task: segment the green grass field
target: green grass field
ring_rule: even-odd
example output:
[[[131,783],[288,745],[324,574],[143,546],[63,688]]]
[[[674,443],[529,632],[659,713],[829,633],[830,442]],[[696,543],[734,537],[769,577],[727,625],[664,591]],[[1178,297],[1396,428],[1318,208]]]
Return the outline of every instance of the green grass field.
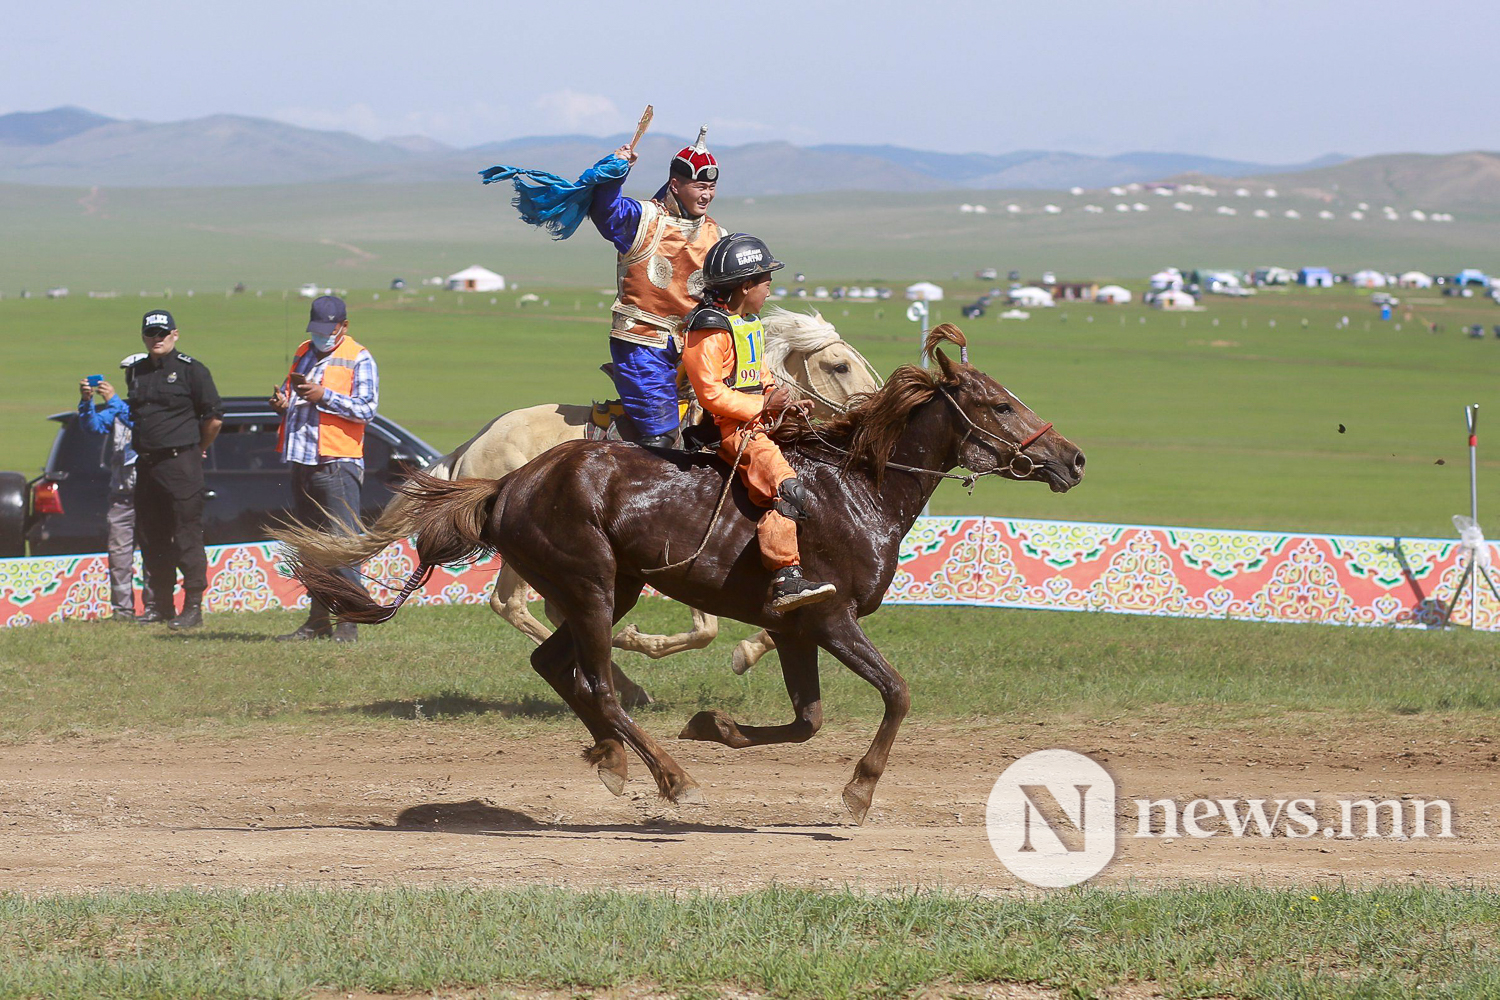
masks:
[[[961,320],[957,308],[982,286],[954,280],[936,318],[958,320],[973,340],[973,358],[1086,450],[1089,478],[1069,495],[1057,496],[1033,485],[983,483],[971,498],[951,483],[940,491],[933,510],[1081,520],[1451,537],[1450,515],[1468,510],[1463,404],[1491,401],[1500,365],[1500,341],[1467,339],[1461,326],[1500,323],[1500,309],[1483,299],[1455,300],[1414,292],[1392,322],[1380,322],[1366,295],[1348,290],[1269,290],[1247,301],[1208,297],[1203,313],[1166,314],[1140,306],[1071,305],[1034,311],[1029,321]],[[446,451],[500,411],[546,401],[582,401],[611,394],[611,384],[595,369],[607,356],[603,320],[609,297],[589,289],[539,288],[544,303],[518,304],[518,295],[350,293],[354,330],[374,351],[383,369],[381,411]],[[118,374],[112,364],[139,347],[138,317],[152,298],[0,300],[0,325],[12,353],[0,413],[0,468],[38,472],[53,433],[43,416],[75,405],[77,378],[90,373]],[[224,293],[170,300],[183,332],[181,348],[209,363],[225,394],[264,394],[279,377],[305,323],[306,299]],[[918,335],[901,302],[822,304],[847,337],[883,372],[914,358]],[[1500,453],[1488,451],[1482,465],[1482,511],[1500,486]]]
[[[776,888],[743,895],[444,889],[437,890],[118,893],[42,898],[0,894],[0,996],[302,997],[352,991],[502,997],[550,988],[559,996],[640,995],[706,998],[725,994],[806,998],[982,995],[990,982],[1036,984],[1075,998],[1134,988],[1132,995],[1351,998],[1486,997],[1500,992],[1500,894],[1400,887],[1362,892],[1315,884],[1304,890],[1266,890],[1243,887],[1143,891],[1082,889],[1029,900],[974,899],[935,891],[886,896]]]
[[[285,289],[313,280],[321,285],[379,288],[398,276],[411,281],[481,263],[526,284],[608,285],[612,274],[609,250],[589,228],[560,244],[518,222],[507,186],[484,188],[476,176],[472,183],[326,184],[227,188],[97,189],[0,185],[0,210],[9,238],[0,251],[0,293],[60,285],[133,295],[140,289],[215,292],[242,280],[253,287]],[[952,191],[912,194],[849,192],[744,198],[726,176],[711,213],[730,229],[761,234],[777,253],[816,284],[928,278],[940,281],[984,267],[1096,277],[1144,278],[1164,265],[1234,267],[1322,264],[1349,272],[1364,267],[1451,273],[1464,266],[1493,267],[1500,217],[1494,207],[1399,203],[1402,208],[1457,209],[1452,224],[1381,219],[1349,220],[1350,203],[1332,204],[1287,190],[1279,199],[1198,198],[1194,213],[1173,211],[1170,199],[1138,194],[1116,199],[1098,191],[1077,197],[1057,191]],[[1147,203],[1151,211],[1090,215],[1080,209],[1090,201],[1109,206],[1122,201]],[[642,173],[626,193],[649,198],[655,185]],[[960,213],[961,203],[985,203],[984,215]],[[1212,206],[1232,203],[1240,215],[1215,215]],[[1326,206],[1338,210],[1335,221],[1315,218]],[[1049,202],[1065,208],[1058,216],[1040,211]],[[1251,218],[1259,206],[1274,212],[1274,218]],[[1026,211],[1014,216],[1002,209],[1012,202]],[[1302,212],[1301,220],[1280,217],[1288,208]]]
[[[1500,673],[1495,672],[1493,638],[1463,630],[1428,632],[978,609],[891,607],[865,620],[871,638],[911,684],[913,720],[982,724],[1007,719],[1113,718],[1134,712],[1193,719],[1207,709],[1223,720],[1245,719],[1273,729],[1318,718],[1463,731],[1487,726],[1500,708]],[[270,643],[302,619],[294,611],[209,616],[207,629],[184,636],[104,622],[37,625],[0,634],[0,740],[13,741],[72,734],[108,737],[132,730],[163,732],[219,731],[250,736],[266,725],[316,732],[331,727],[402,726],[415,719],[486,728],[553,726],[583,730],[529,668],[530,643],[483,606],[409,608],[391,625],[363,629],[358,647]],[[725,621],[720,640],[707,649],[656,661],[622,653],[619,663],[658,700],[639,714],[647,728],[671,729],[700,708],[715,707],[746,719],[781,719],[789,708],[774,656],[742,679],[728,671],[730,645],[753,630]],[[851,721],[862,728],[880,717],[882,703],[870,686],[825,654],[820,669],[829,724]],[[627,618],[650,632],[684,627],[686,611],[672,602],[645,600]]]

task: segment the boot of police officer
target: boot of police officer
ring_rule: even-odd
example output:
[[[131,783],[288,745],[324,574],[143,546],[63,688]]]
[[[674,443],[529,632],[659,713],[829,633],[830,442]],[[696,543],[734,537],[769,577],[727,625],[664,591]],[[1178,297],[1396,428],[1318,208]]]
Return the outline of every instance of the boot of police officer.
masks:
[[[203,459],[222,425],[222,404],[208,367],[175,349],[179,337],[175,321],[166,309],[154,309],[143,317],[142,336],[147,355],[126,370],[137,472],[134,497],[137,530],[147,590],[154,597],[137,622],[145,623],[166,621],[177,630],[201,627],[207,563],[203,540]],[[174,613],[174,590],[179,569],[183,578],[184,602],[181,613]]]

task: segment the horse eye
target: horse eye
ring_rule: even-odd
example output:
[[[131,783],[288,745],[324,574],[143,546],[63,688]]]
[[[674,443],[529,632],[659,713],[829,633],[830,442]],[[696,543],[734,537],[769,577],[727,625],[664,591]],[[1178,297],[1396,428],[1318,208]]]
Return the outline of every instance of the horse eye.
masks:
[[[850,367],[848,363],[842,363],[835,365],[832,369],[833,372],[839,374],[848,374],[850,371]]]
[[[995,408],[999,414],[1008,414],[1013,412],[1013,406],[1007,402],[996,404]]]

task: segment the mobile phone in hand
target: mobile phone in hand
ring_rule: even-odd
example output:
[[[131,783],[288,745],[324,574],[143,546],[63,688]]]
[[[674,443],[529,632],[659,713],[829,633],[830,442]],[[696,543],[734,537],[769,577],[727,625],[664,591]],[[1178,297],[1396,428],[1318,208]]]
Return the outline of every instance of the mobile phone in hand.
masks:
[[[90,386],[96,388],[105,380],[103,374],[87,375],[87,381]]]

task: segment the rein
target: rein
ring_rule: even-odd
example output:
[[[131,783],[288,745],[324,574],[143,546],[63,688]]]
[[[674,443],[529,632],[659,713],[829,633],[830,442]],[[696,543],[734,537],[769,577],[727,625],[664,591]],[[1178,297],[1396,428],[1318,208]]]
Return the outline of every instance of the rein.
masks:
[[[1030,457],[1023,455],[1024,449],[1037,441],[1054,426],[1050,421],[1017,445],[1008,441],[979,426],[961,408],[945,387],[939,387],[938,392],[954,409],[969,427],[960,443],[960,447],[975,431],[1012,451],[1010,459],[989,469],[962,475],[890,461],[885,462],[885,467],[918,474],[924,474],[961,482],[971,495],[980,477],[1010,473],[1018,478],[1026,478],[1036,468]],[[826,448],[845,456],[851,455],[849,450],[834,444],[826,439],[811,422],[804,417],[811,435]]]

